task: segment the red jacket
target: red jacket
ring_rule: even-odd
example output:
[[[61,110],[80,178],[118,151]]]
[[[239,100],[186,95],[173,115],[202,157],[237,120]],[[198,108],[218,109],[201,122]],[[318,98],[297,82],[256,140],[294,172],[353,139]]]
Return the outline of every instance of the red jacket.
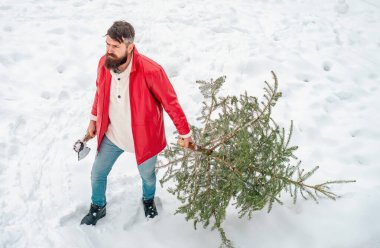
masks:
[[[135,154],[138,165],[162,151],[166,146],[166,141],[164,124],[163,107],[172,120],[178,131],[182,135],[188,134],[190,131],[186,117],[179,103],[175,92],[165,72],[161,66],[152,60],[139,53],[135,47],[133,51],[133,56],[129,87],[131,114],[131,123],[134,142]],[[98,144],[98,151],[102,140],[108,128],[109,122],[109,112],[111,76],[110,71],[104,67],[105,55],[99,61],[96,85],[97,89],[94,100],[91,113],[98,118],[96,124]]]

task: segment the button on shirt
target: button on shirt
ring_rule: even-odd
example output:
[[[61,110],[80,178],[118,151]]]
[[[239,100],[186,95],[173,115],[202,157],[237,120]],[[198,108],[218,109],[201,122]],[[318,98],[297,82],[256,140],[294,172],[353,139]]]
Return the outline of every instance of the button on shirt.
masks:
[[[110,93],[109,116],[110,122],[106,134],[107,138],[109,139],[117,146],[121,149],[128,152],[134,153],[134,146],[131,122],[130,100],[129,95],[129,81],[131,68],[132,64],[132,59],[125,71],[118,73],[113,70],[110,71],[112,76],[111,82]]]

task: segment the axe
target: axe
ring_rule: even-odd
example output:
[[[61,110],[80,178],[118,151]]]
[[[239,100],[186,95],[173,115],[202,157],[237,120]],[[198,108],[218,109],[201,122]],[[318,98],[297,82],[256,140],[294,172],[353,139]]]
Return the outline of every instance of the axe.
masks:
[[[91,137],[87,132],[86,134],[82,140],[80,140],[76,141],[73,147],[74,151],[78,153],[78,161],[82,159],[87,156],[91,149],[86,145],[87,141],[91,139]]]

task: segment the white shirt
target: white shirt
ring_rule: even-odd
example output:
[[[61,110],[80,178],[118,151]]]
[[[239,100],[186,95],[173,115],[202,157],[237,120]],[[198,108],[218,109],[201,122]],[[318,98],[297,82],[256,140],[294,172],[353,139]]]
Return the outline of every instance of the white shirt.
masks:
[[[134,146],[131,122],[130,100],[129,93],[129,79],[132,63],[133,57],[127,68],[122,73],[117,73],[112,70],[110,72],[112,76],[110,89],[110,93],[109,116],[110,122],[107,130],[105,135],[113,143],[121,149],[128,152],[134,153]]]

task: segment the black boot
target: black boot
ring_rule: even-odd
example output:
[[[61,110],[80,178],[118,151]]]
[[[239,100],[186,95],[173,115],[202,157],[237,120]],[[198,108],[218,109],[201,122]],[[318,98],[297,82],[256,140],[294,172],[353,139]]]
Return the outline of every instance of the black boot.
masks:
[[[106,205],[102,207],[96,206],[98,205],[91,204],[91,206],[88,214],[82,219],[81,224],[92,225],[96,225],[97,221],[102,218],[106,215]]]
[[[154,198],[152,199],[146,200],[142,199],[144,207],[145,217],[152,218],[153,218],[158,214],[154,200]]]

